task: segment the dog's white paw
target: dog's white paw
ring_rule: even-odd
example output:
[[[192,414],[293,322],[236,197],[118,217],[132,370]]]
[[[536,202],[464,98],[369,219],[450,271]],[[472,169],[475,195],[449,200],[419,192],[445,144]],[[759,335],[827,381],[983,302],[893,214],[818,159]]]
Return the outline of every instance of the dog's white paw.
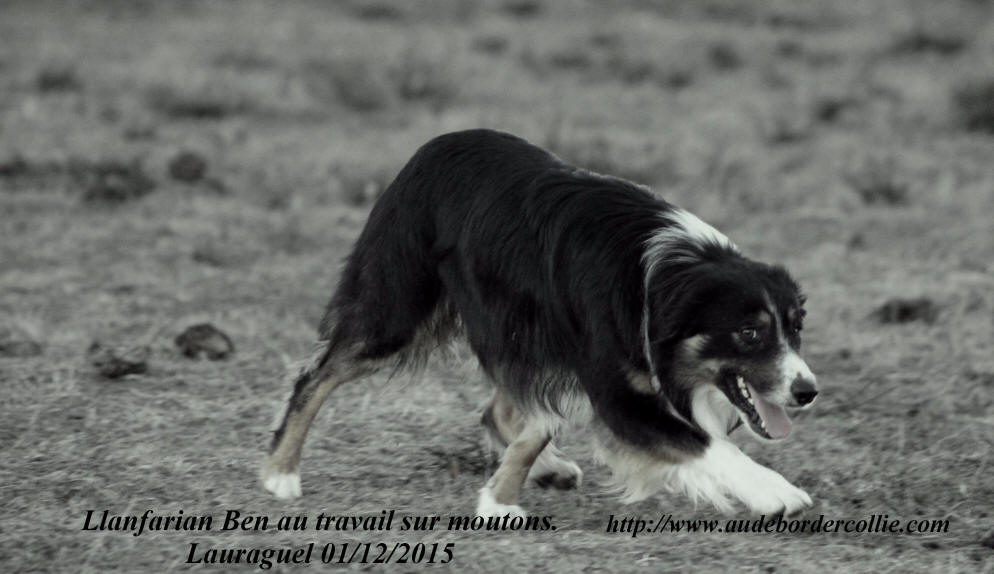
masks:
[[[502,517],[506,516],[526,518],[526,513],[519,505],[509,505],[498,503],[495,499],[492,492],[488,487],[480,488],[480,494],[476,510],[476,515],[484,517]]]
[[[786,516],[792,515],[812,505],[812,499],[805,491],[793,485],[776,472],[768,469],[762,469],[767,472],[758,473],[749,480],[749,492],[739,498],[754,514],[774,515],[781,513]]]
[[[582,483],[583,472],[577,464],[570,460],[560,456],[557,451],[548,452],[544,450],[535,462],[529,472],[528,479],[536,485],[542,488],[555,488],[561,490],[577,489]]]
[[[263,486],[276,497],[282,499],[291,499],[299,497],[302,495],[300,476],[298,473],[282,473],[276,472],[263,477]]]

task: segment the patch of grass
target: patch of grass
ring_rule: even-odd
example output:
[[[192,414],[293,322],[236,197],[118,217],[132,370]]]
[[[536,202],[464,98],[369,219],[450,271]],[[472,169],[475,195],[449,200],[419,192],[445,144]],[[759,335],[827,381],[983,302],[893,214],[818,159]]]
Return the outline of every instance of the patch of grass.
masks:
[[[446,63],[422,57],[411,50],[393,65],[373,64],[357,60],[337,61],[314,61],[307,64],[304,69],[305,81],[309,91],[316,99],[325,101],[334,100],[355,111],[363,113],[374,113],[407,103],[423,104],[437,112],[450,105],[458,95],[458,83]]]
[[[779,108],[772,111],[768,116],[757,116],[756,121],[761,137],[769,146],[779,146],[795,144],[810,139],[814,134],[814,129],[810,118],[804,114],[793,112],[792,110]]]
[[[904,55],[910,55],[935,54],[943,56],[955,56],[964,50],[968,44],[967,38],[954,32],[945,32],[930,30],[920,26],[916,27],[900,35],[893,43],[890,50],[893,54]]]
[[[384,76],[381,69],[359,60],[343,61],[312,61],[305,66],[305,82],[310,93],[319,100],[334,100],[357,112],[368,113],[380,111],[392,106],[393,89]]]
[[[843,174],[843,179],[860,198],[865,205],[903,206],[910,203],[910,186],[908,182],[899,177],[896,163],[893,158],[882,159],[874,158],[868,158],[856,167]]]
[[[872,313],[872,317],[883,324],[906,323],[919,321],[931,324],[935,322],[939,314],[939,306],[930,298],[926,297],[910,298],[896,298],[890,299],[881,305]]]
[[[406,12],[393,3],[381,2],[361,2],[352,6],[351,11],[354,16],[361,21],[374,22],[403,22],[407,17]]]
[[[44,353],[44,347],[37,333],[33,333],[16,322],[7,319],[8,323],[0,326],[0,359],[7,358],[23,358],[39,356]]]
[[[328,171],[337,183],[339,197],[348,205],[359,208],[365,208],[373,204],[391,183],[396,174],[394,170],[383,169],[373,170],[366,168],[343,166],[335,166]]]
[[[156,139],[159,135],[158,126],[152,122],[137,121],[129,123],[122,128],[122,137],[127,140],[132,141],[151,141]]]
[[[708,53],[708,58],[712,66],[717,70],[725,72],[737,70],[743,66],[743,60],[736,47],[728,42],[718,42],[709,46]]]
[[[955,87],[952,92],[952,101],[955,115],[962,126],[969,131],[980,132],[994,135],[994,77],[977,79],[965,82]]]
[[[110,159],[96,162],[75,162],[70,165],[70,173],[83,189],[82,200],[91,203],[119,203],[143,197],[155,189],[157,183],[144,169],[140,161],[134,160],[127,162]]]
[[[765,16],[764,23],[773,28],[778,29],[790,29],[803,31],[824,30],[838,26],[840,22],[826,14],[808,15],[782,10],[777,10]]]
[[[412,50],[401,61],[391,75],[397,94],[403,101],[426,104],[433,110],[437,112],[449,106],[457,98],[459,85],[447,63],[420,57]]]
[[[21,178],[25,177],[33,173],[36,168],[31,164],[21,155],[14,155],[0,161],[0,178],[8,179]]]
[[[591,47],[592,46],[599,49],[616,49],[621,45],[622,41],[621,35],[619,33],[612,31],[600,31],[592,33],[589,39]]]
[[[576,71],[580,72],[590,70],[593,65],[592,57],[583,50],[575,49],[565,49],[552,52],[545,56],[545,62],[551,70]]]
[[[499,35],[487,34],[489,35],[479,36],[472,41],[471,47],[474,51],[490,55],[500,55],[507,51],[511,41],[506,37]]]
[[[289,212],[284,221],[267,234],[267,247],[273,252],[294,256],[312,252],[320,248],[318,241],[305,229],[301,215],[296,212]]]
[[[816,99],[812,106],[812,112],[813,118],[820,122],[828,124],[837,123],[844,117],[847,112],[854,110],[859,107],[860,102],[856,98],[846,95],[825,95]]]
[[[668,90],[681,90],[693,84],[695,78],[692,64],[684,62],[662,62],[649,56],[628,53],[620,49],[603,50],[598,53],[593,53],[581,47],[558,48],[541,54],[530,50],[524,52],[521,57],[521,63],[535,74],[542,77],[558,73],[575,73],[590,81],[607,82],[619,82],[626,85],[652,84]]]
[[[534,19],[541,15],[545,9],[544,5],[538,0],[508,0],[501,5],[501,11],[505,14],[520,20]]]
[[[610,57],[599,72],[626,85],[652,84],[667,90],[677,91],[685,89],[694,83],[695,75],[691,66],[682,64],[669,65],[658,62],[650,58],[617,54]]]
[[[270,71],[278,68],[278,63],[271,57],[249,50],[238,50],[236,51],[225,51],[220,53],[212,60],[212,64],[216,67],[221,68],[227,68],[238,71],[246,72]]]
[[[758,20],[759,14],[755,4],[748,2],[742,2],[734,0],[706,0],[700,3],[700,8],[702,15],[708,19],[720,22],[747,25],[754,25]]]
[[[654,186],[663,182],[672,182],[679,179],[669,156],[662,156],[649,145],[641,149],[620,146],[604,135],[565,138],[561,133],[561,129],[553,129],[547,136],[546,146],[564,160],[577,166],[600,174],[622,178],[643,185]]]
[[[81,196],[84,202],[102,202],[117,203],[145,196],[157,186],[154,178],[147,173],[139,160],[121,160],[112,158],[95,161],[72,156],[66,160],[50,161],[27,159],[18,154],[0,161],[0,177],[9,189],[66,189],[72,193],[82,192]]]
[[[152,87],[147,91],[145,99],[147,106],[152,110],[170,119],[177,120],[192,120],[211,121],[222,120],[230,117],[247,113],[255,107],[250,101],[236,93],[225,93],[208,88],[188,90],[165,84],[161,84]]]
[[[37,72],[34,82],[35,87],[38,92],[45,94],[75,92],[82,90],[83,84],[77,73],[75,66],[71,64],[48,64]]]

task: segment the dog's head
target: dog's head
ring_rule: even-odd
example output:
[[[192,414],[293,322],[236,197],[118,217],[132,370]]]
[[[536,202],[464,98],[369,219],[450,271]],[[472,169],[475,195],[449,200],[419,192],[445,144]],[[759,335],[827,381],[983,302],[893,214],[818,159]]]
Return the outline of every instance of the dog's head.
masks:
[[[734,408],[734,413],[757,436],[764,439],[781,439],[789,435],[792,424],[785,407],[805,408],[811,404],[818,393],[815,377],[800,355],[805,300],[797,284],[783,268],[754,262],[725,247],[713,245],[704,247],[698,256],[662,266],[648,287],[646,350],[653,373],[666,382],[661,389],[681,411],[690,414],[690,397],[703,386],[714,385]]]

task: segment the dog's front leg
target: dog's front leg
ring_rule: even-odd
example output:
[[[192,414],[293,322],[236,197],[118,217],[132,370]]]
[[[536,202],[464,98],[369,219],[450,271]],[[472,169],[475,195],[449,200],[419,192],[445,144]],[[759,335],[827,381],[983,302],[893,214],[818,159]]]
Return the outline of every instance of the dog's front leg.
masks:
[[[480,492],[476,514],[480,516],[525,516],[523,509],[517,505],[521,489],[535,461],[550,440],[547,431],[535,425],[530,425],[526,422],[521,431],[507,447],[504,452],[497,470]]]
[[[725,513],[733,511],[729,497],[736,499],[746,506],[752,513],[770,515],[780,513],[790,515],[800,511],[812,504],[810,496],[804,491],[794,486],[778,473],[755,462],[728,440],[713,438],[701,456],[682,463],[676,472],[677,486],[683,490],[694,500],[704,499],[713,503],[716,508]]]

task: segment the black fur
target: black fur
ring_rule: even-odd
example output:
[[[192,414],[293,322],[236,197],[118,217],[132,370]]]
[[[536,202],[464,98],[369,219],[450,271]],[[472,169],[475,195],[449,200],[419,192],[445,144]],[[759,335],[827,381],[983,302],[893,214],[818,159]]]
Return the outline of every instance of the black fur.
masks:
[[[787,308],[797,288],[783,270],[747,260],[729,246],[688,240],[670,253],[694,252],[694,258],[658,254],[654,262],[645,261],[647,241],[670,224],[665,216],[677,209],[636,184],[581,170],[514,136],[483,129],[442,135],[421,147],[379,199],[346,265],[321,327],[321,336],[330,343],[327,358],[347,353],[359,360],[416,360],[427,347],[422,342],[440,339],[460,322],[481,365],[523,411],[556,410],[563,395],[580,391],[589,397],[596,415],[613,434],[628,443],[649,451],[676,448],[691,455],[703,451],[710,438],[691,418],[686,391],[671,383],[678,343],[698,333],[708,333],[751,312],[764,291],[775,292]],[[628,374],[649,374],[652,366],[665,392],[656,395],[633,389]],[[651,364],[647,359],[643,318],[648,301]],[[655,263],[646,298],[646,264]],[[712,353],[728,352],[718,344]]]

